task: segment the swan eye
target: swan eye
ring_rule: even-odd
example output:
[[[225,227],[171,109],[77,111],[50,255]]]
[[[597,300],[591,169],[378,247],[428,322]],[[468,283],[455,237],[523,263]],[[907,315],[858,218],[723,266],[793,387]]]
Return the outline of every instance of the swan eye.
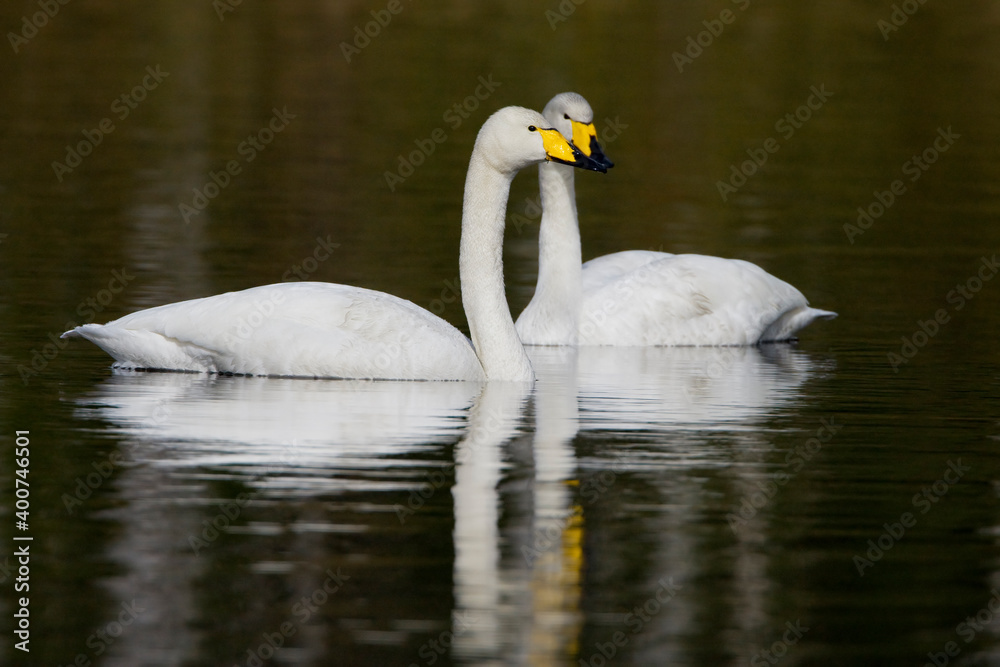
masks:
[[[567,114],[564,114],[564,119],[570,120],[570,117],[567,112]]]
[[[529,131],[533,132],[537,131],[537,128],[533,125],[528,126],[528,128]]]

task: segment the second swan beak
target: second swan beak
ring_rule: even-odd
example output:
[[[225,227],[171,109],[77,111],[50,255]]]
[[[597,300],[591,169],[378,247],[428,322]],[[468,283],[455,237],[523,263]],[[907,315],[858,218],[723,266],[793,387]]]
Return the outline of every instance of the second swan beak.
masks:
[[[606,168],[610,168],[614,166],[613,162],[605,156],[598,141],[597,136],[596,129],[593,123],[583,123],[572,119],[573,136],[572,143],[577,147],[586,155]]]
[[[607,173],[607,161],[598,147],[598,151],[602,159],[595,159],[580,150],[555,129],[536,128],[542,138],[547,160],[557,162],[584,169]]]

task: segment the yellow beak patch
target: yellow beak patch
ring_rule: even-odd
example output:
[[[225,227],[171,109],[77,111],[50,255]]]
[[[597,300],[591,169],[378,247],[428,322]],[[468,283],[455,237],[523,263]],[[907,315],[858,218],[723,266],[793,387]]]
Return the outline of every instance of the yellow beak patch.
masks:
[[[551,158],[555,158],[570,163],[576,162],[577,158],[574,154],[573,148],[560,132],[554,129],[548,129],[538,128],[537,130],[541,136],[543,141],[543,145],[547,154]]]
[[[574,145],[582,152],[589,157],[591,156],[591,141],[597,139],[596,130],[593,123],[585,124],[574,120],[572,123],[573,134],[572,139]]]

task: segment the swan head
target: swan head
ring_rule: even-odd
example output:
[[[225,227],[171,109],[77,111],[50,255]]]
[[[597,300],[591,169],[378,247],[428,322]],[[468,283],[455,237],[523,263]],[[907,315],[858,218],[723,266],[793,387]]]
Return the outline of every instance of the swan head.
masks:
[[[493,114],[484,124],[477,137],[475,150],[483,155],[488,162],[500,172],[512,174],[535,163],[551,161],[589,170],[607,172],[604,164],[578,149],[559,131],[551,127],[543,115],[529,109],[514,106],[501,109]]]
[[[591,107],[584,97],[574,92],[564,92],[553,97],[543,110],[543,115],[550,126],[558,130],[565,136],[571,138],[572,143],[584,154],[607,169],[613,167],[614,163],[605,156],[597,138],[596,128],[593,123],[594,115]]]

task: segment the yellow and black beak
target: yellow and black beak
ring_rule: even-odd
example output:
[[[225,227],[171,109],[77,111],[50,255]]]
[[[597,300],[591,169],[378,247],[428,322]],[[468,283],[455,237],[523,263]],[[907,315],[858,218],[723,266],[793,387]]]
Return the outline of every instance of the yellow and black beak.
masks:
[[[547,160],[557,162],[584,169],[606,173],[607,169],[605,162],[596,160],[581,151],[569,141],[558,131],[554,129],[536,128],[542,138]]]
[[[605,156],[598,141],[595,127],[592,122],[586,124],[575,120],[571,120],[573,131],[572,143],[582,152],[593,160],[603,165],[606,169],[614,166],[613,162]]]

